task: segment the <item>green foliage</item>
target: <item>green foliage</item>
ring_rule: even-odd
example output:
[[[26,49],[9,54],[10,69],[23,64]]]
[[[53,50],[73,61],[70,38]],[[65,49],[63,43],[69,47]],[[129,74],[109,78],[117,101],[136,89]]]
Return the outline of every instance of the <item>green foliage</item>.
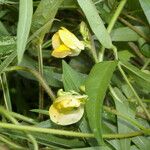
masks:
[[[0,0],[0,101],[0,149],[10,149],[14,150],[18,149],[29,150],[63,149],[84,150],[148,150],[150,146],[149,138],[150,134],[150,127],[149,123],[150,117],[150,30],[149,26],[150,22],[150,0]],[[82,106],[84,112],[83,116],[79,122],[66,126],[62,126],[54,123],[50,118],[49,113],[49,109],[56,97],[57,92],[61,89],[66,92],[70,92],[77,96],[88,96],[88,98]],[[56,58],[51,55],[56,43],[52,42],[52,37],[61,27],[64,27],[74,34],[77,38],[85,44],[85,49],[77,56],[61,58]],[[88,32],[84,38],[80,31],[80,22],[85,22]],[[61,102],[58,106],[61,115],[61,108],[70,104]],[[65,37],[68,42],[72,37]],[[77,104],[71,103],[74,107]],[[74,45],[74,40],[70,45]],[[70,108],[74,111],[76,108]],[[66,52],[67,48],[62,52]]]
[[[29,35],[30,29],[32,18],[33,8],[33,4],[32,0],[28,0],[24,1],[25,0],[20,0],[19,7],[19,18],[17,30],[17,49],[18,63],[20,63],[22,59],[26,46],[28,37]]]
[[[86,81],[85,87],[86,91],[87,96],[88,94],[89,99],[86,104],[86,109],[89,122],[91,128],[94,133],[97,140],[100,145],[103,144],[102,133],[102,110],[104,98],[113,73],[116,67],[117,63],[118,62],[109,61],[105,61],[107,62],[102,62],[95,65],[92,69]]]

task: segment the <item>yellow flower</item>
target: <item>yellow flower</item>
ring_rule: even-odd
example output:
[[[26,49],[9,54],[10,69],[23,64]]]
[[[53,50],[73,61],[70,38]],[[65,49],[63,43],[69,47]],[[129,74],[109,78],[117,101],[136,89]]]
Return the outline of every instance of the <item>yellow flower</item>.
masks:
[[[61,27],[61,29],[53,35],[52,40],[52,46],[54,50],[52,52],[52,56],[56,57],[57,58],[63,58],[67,56],[75,56],[79,55],[79,54],[84,48],[84,44],[80,41],[78,39],[75,35],[65,28],[63,27]]]
[[[77,122],[82,118],[84,111],[84,105],[83,107],[84,102],[87,98],[87,96],[85,95],[80,95],[74,92],[65,92],[61,91],[60,97],[59,95],[54,102],[50,107],[49,112],[50,117],[53,122],[60,125],[69,125]]]

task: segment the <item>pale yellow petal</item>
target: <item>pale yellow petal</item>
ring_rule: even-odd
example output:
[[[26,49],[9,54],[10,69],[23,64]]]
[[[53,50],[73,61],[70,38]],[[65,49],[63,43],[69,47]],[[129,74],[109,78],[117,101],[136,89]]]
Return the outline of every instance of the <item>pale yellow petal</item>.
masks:
[[[63,58],[69,55],[70,53],[71,55],[71,49],[63,44],[61,44],[58,48],[54,49],[51,55],[57,58]]]
[[[84,48],[84,47],[83,43],[79,41],[77,37],[72,33],[70,31],[63,27],[60,28],[63,28],[58,31],[61,41],[65,44],[65,45],[74,50],[78,49],[83,50]]]
[[[73,124],[79,121],[82,117],[84,113],[84,108],[82,106],[74,110],[70,111],[68,112],[70,113],[62,113],[57,110],[52,104],[49,110],[50,119],[55,123],[60,125],[64,125],[62,126]]]
[[[62,43],[60,37],[59,38],[59,33],[57,31],[52,37],[52,45],[53,49],[57,49],[61,44]]]
[[[81,104],[80,100],[75,97],[71,95],[63,95],[65,96],[61,96],[59,97],[55,100],[53,105],[59,110],[63,112],[73,110],[75,108],[79,107]]]

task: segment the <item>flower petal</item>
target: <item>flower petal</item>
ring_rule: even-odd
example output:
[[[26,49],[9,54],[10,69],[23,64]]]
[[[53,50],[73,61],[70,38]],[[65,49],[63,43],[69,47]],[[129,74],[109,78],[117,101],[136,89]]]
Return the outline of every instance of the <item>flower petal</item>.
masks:
[[[59,38],[59,33],[57,31],[52,37],[52,45],[53,49],[57,49],[61,44],[62,43],[60,37]]]
[[[57,58],[63,58],[71,54],[72,53],[70,48],[66,46],[63,44],[61,44],[58,48],[54,49],[51,55]]]
[[[74,50],[78,49],[83,50],[84,48],[84,44],[78,40],[78,39],[75,35],[65,28],[63,27],[61,27],[61,28],[58,32],[61,40],[65,45]]]
[[[79,121],[82,117],[84,113],[84,109],[83,106],[80,107],[74,110],[70,111],[67,113],[62,113],[57,110],[59,109],[56,109],[52,104],[49,110],[50,119],[55,123],[60,125],[64,125],[62,126],[73,124]]]

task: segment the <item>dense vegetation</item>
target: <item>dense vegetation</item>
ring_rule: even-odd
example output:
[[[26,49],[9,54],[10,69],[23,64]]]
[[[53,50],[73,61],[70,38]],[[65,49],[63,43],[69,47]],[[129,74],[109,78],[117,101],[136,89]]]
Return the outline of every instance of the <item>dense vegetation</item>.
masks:
[[[112,150],[148,150],[150,146],[149,138],[150,132],[150,128],[149,124],[150,118],[150,27],[150,0],[0,0],[0,119],[0,149],[4,150],[11,149],[35,149],[48,150],[55,149]]]

